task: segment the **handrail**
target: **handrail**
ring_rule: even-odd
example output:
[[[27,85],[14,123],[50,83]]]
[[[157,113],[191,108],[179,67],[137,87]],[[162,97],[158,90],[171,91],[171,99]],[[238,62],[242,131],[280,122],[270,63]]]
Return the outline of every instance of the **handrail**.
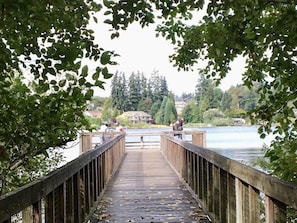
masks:
[[[74,160],[39,180],[20,188],[17,190],[6,194],[0,197],[0,222],[10,223],[15,215],[26,210],[28,206],[31,209],[28,222],[47,222],[51,223],[60,222],[72,222],[74,223],[83,222],[96,206],[96,204],[111,176],[118,166],[125,152],[124,133],[107,142],[102,144],[98,148],[86,152]],[[44,208],[46,213],[41,213]],[[23,220],[22,222],[27,222]]]
[[[175,139],[171,136],[167,134],[161,134],[161,148],[162,152],[168,161],[177,172],[184,180],[192,191],[202,203],[202,205],[211,215],[214,220],[220,222],[277,222],[281,223],[286,222],[290,214],[289,209],[293,208],[296,214],[297,206],[297,186],[293,184],[283,181],[238,162],[222,156],[214,152],[187,142]]]

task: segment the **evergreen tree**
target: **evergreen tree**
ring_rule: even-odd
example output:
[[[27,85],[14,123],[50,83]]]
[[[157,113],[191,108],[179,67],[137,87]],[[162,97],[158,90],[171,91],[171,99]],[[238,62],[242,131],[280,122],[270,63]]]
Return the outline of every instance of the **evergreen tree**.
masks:
[[[155,102],[154,99],[152,87],[150,80],[148,80],[147,83],[147,98],[151,99],[153,103]]]
[[[163,98],[160,108],[157,113],[155,119],[157,124],[164,124],[165,109],[167,102],[168,98],[167,96]]]
[[[150,98],[146,98],[144,99],[143,99],[139,102],[138,107],[138,109],[136,110],[147,112],[145,113],[149,113],[151,108],[153,104],[152,99]]]
[[[177,112],[176,110],[174,97],[172,93],[169,93],[168,98],[167,96],[166,104],[164,110],[164,119],[162,124],[169,125],[174,122],[177,118]]]
[[[138,107],[138,103],[140,102],[141,98],[140,78],[139,76],[134,73],[133,72],[129,78],[128,93],[128,104],[129,106],[128,110],[132,111],[136,111]]]
[[[160,94],[161,98],[166,97],[164,96],[168,96],[169,93],[168,88],[167,82],[164,76],[161,76],[159,79],[159,81],[158,86],[159,84]]]
[[[161,106],[162,102],[160,100],[156,100],[158,101],[155,101],[151,107],[151,110],[150,108],[149,113],[151,116],[156,118],[156,116]]]
[[[182,116],[184,118],[184,122],[187,123],[191,123],[191,122],[193,123],[198,121],[195,121],[194,116],[195,118],[194,108],[198,106],[195,106],[195,102],[194,100],[190,100],[188,104],[186,105],[182,111],[181,117]]]
[[[148,87],[147,78],[145,77],[143,73],[140,76],[140,83],[141,97],[143,101],[145,99],[148,98]]]
[[[124,73],[118,74],[120,73],[116,72],[112,80],[111,85],[111,90],[112,106],[118,110],[121,111],[125,111],[126,104],[127,98],[127,89],[126,84],[125,77]]]

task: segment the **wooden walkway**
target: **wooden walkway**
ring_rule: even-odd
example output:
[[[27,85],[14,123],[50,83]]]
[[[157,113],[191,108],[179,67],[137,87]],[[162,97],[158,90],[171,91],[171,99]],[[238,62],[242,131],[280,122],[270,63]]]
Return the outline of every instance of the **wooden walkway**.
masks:
[[[159,150],[153,149],[147,149],[143,150],[127,150],[127,154],[117,172],[106,189],[101,201],[90,222],[92,223],[101,222],[154,222],[197,222],[202,223],[210,222],[207,215],[205,215],[192,195],[186,188],[161,154]]]

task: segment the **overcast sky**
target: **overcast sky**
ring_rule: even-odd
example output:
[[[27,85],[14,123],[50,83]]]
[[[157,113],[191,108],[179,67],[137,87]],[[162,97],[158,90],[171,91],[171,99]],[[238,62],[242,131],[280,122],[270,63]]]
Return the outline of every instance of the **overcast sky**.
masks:
[[[153,28],[142,28],[137,24],[132,24],[127,30],[122,32],[119,38],[111,40],[107,25],[97,24],[93,26],[96,36],[96,41],[106,50],[113,50],[122,56],[116,58],[116,60],[119,64],[110,70],[114,72],[117,71],[125,73],[127,78],[133,72],[135,73],[140,72],[145,74],[149,78],[154,71],[158,71],[159,75],[165,76],[167,81],[169,90],[178,95],[185,93],[195,93],[195,86],[198,80],[198,71],[196,70],[190,72],[178,71],[169,60],[169,55],[173,53],[173,46],[162,37],[155,37],[155,33]],[[223,81],[221,86],[222,90],[226,90],[231,86],[242,82],[240,74],[243,72],[244,66],[243,60],[239,60],[234,63],[232,71]],[[96,95],[103,96],[110,96],[110,80],[107,80],[106,89],[105,91],[101,90],[96,91]]]

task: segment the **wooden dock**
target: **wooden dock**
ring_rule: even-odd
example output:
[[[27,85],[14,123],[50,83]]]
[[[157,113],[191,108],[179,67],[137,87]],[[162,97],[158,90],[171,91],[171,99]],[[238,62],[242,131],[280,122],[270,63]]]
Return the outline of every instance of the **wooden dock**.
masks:
[[[161,154],[160,150],[151,149],[139,150],[128,150],[123,162],[108,186],[92,218],[91,223],[100,222],[191,222],[210,222],[208,216],[204,214],[199,205],[190,192],[186,188]]]

